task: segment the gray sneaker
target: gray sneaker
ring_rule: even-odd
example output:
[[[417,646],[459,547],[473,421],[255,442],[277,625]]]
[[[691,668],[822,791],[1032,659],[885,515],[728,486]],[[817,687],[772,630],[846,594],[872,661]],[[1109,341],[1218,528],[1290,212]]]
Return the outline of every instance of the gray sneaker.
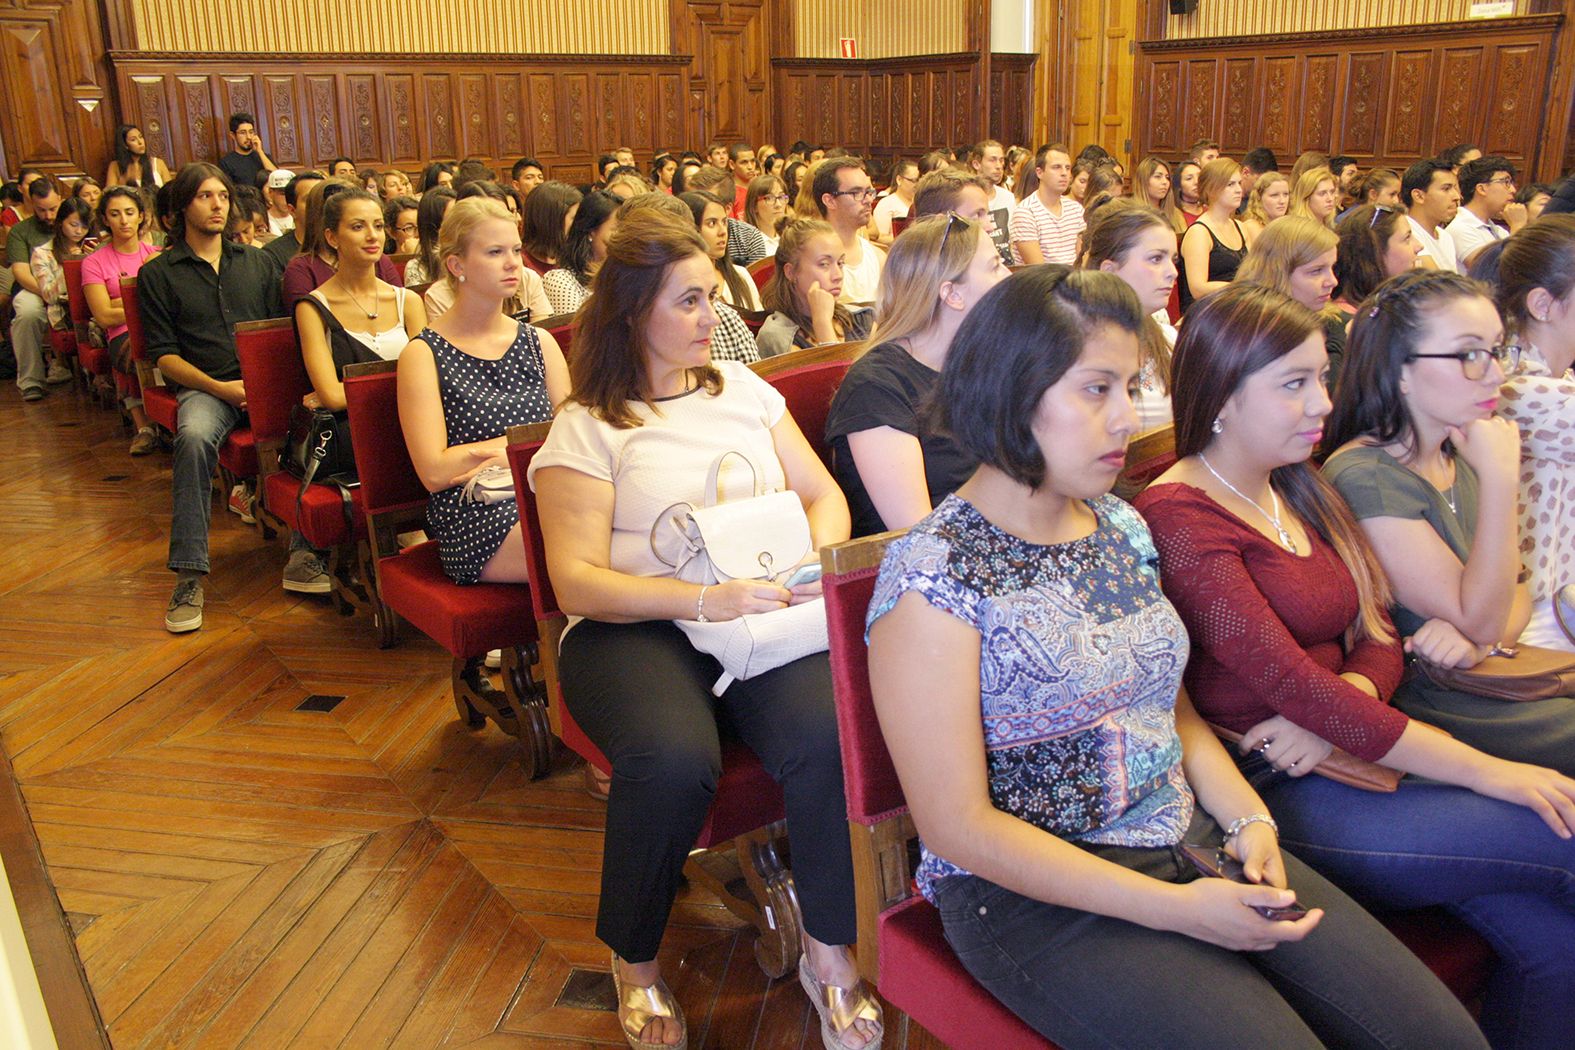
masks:
[[[71,382],[73,378],[72,372],[58,360],[50,362],[46,374],[46,383],[52,385],[62,384]]]
[[[310,548],[291,552],[283,573],[282,586],[286,591],[311,594],[326,594],[332,591],[332,583],[323,560]]]
[[[169,602],[164,625],[172,633],[184,633],[202,628],[204,595],[201,580],[193,579],[178,583]]]

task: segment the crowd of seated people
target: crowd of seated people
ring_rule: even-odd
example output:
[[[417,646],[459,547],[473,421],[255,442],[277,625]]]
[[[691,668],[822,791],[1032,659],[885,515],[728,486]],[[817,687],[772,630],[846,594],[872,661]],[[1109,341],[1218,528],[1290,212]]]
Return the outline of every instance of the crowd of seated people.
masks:
[[[1132,169],[1099,147],[976,145],[879,162],[846,151],[722,142],[637,163],[631,149],[606,150],[589,185],[562,182],[531,157],[500,173],[475,159],[427,164],[417,178],[336,158],[321,169],[280,170],[267,155],[251,114],[234,114],[222,161],[172,170],[124,125],[106,179],[67,186],[32,168],[4,186],[10,343],[24,400],[72,379],[49,334],[70,326],[64,265],[80,259],[87,312],[112,361],[107,383],[133,426],[132,455],[159,450],[140,383],[163,382],[175,393],[167,629],[201,628],[214,473],[226,436],[246,419],[234,324],[291,316],[310,387],[303,406],[343,415],[348,365],[397,359],[399,418],[443,571],[455,585],[530,582],[517,502],[471,498],[477,480],[506,471],[509,426],[555,421],[531,468],[555,593],[570,622],[557,661],[567,710],[612,765],[597,933],[611,950],[622,1031],[632,1047],[682,1046],[687,1025],[655,959],[689,851],[715,791],[722,728],[741,737],[783,787],[805,947],[799,973],[831,1050],[879,1047],[885,1021],[849,955],[857,932],[829,664],[820,651],[719,689],[716,664],[677,627],[811,605],[819,582],[684,578],[661,526],[673,505],[788,491],[804,506],[812,548],[895,530],[869,612],[870,680],[882,728],[924,847],[918,877],[965,969],[1027,1024],[1061,1045],[1559,1047],[1575,1014],[1575,697],[1542,694],[1514,704],[1418,668],[1465,672],[1524,647],[1575,654],[1575,217],[1561,187],[1518,187],[1515,165],[1465,145],[1397,171],[1309,151],[1285,175],[1268,149],[1228,158],[1213,141]],[[1499,957],[1476,1019],[1368,912],[1438,905],[1481,933]],[[852,360],[811,443],[754,362],[835,344]],[[1178,461],[1129,505],[1109,494],[1132,438],[1171,426]],[[329,592],[328,553],[290,534],[281,586],[307,595]],[[1391,769],[1399,787],[1373,792],[1319,773],[1335,755]],[[1195,877],[1182,843],[1240,861],[1246,884]],[[135,275],[149,372],[132,359],[122,281]],[[249,519],[253,494],[242,480],[227,505]],[[573,314],[572,345],[540,325]],[[517,716],[502,700],[482,714],[507,727]],[[717,469],[736,453],[754,478]]]

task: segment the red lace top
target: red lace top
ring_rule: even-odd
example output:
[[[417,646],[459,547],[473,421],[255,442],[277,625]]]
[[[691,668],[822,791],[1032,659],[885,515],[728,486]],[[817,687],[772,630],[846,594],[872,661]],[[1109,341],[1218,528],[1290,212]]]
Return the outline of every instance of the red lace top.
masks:
[[[1135,503],[1149,523],[1160,557],[1162,587],[1189,630],[1192,646],[1183,682],[1203,718],[1240,733],[1277,713],[1355,756],[1376,761],[1391,749],[1407,725],[1408,717],[1386,703],[1400,682],[1403,661],[1399,644],[1362,641],[1347,654],[1341,639],[1359,609],[1355,582],[1333,548],[1309,528],[1313,551],[1305,557],[1292,554],[1247,525],[1198,488],[1175,482],[1149,487]],[[1374,682],[1383,701],[1375,700],[1338,676],[1353,671]]]

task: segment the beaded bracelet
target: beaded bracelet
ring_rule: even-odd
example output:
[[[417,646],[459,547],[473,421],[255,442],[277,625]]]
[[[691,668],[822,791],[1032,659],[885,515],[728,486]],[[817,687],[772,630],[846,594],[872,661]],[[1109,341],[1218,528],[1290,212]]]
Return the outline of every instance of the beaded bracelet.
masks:
[[[1271,816],[1265,813],[1255,813],[1237,819],[1230,824],[1224,836],[1227,841],[1235,837],[1251,823],[1263,823],[1268,825],[1278,838],[1278,825]]]

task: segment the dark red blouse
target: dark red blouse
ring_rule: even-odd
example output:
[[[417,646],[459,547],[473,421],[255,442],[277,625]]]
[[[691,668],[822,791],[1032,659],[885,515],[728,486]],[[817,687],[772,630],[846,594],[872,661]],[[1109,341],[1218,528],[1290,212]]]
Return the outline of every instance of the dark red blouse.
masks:
[[[1360,607],[1354,580],[1332,547],[1309,528],[1312,550],[1305,558],[1291,553],[1247,525],[1199,489],[1177,482],[1150,487],[1135,501],[1150,527],[1160,556],[1162,587],[1186,624],[1193,645],[1184,680],[1193,702],[1205,719],[1241,733],[1277,713],[1357,757],[1377,761],[1394,746],[1409,719],[1387,703],[1401,680],[1403,661],[1399,643],[1358,642],[1348,654],[1341,640]],[[1345,672],[1359,673],[1374,683],[1382,700],[1375,700],[1338,676]]]

